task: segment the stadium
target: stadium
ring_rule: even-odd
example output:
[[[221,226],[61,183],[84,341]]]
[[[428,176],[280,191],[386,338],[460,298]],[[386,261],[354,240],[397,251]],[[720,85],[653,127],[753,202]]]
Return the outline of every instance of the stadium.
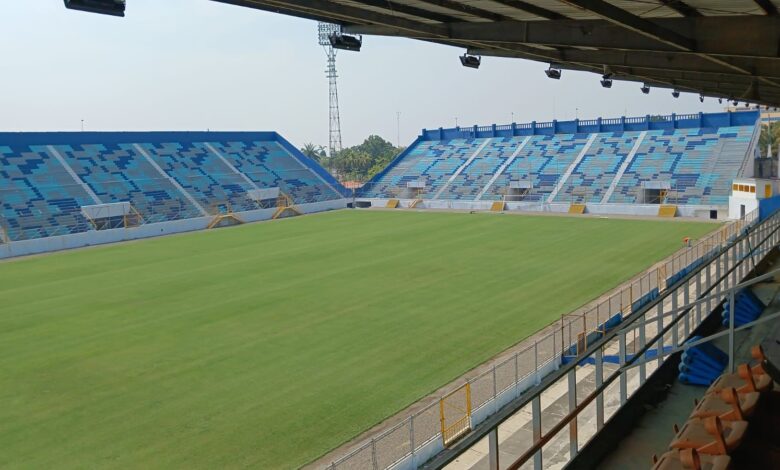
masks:
[[[780,197],[772,107],[780,103],[778,51],[764,39],[779,35],[775,2],[542,0],[536,1],[217,1],[226,9],[317,21],[329,68],[329,147],[317,152],[274,131],[84,131],[47,131],[0,132],[0,467],[7,468],[515,469],[600,468],[707,469],[774,468],[779,453],[773,435],[780,420],[780,252]],[[334,51],[360,51],[364,39],[397,36],[466,49],[459,61],[467,69],[480,68],[483,56],[542,61],[551,80],[570,72],[593,72],[606,90],[619,81],[641,82],[641,92],[665,88],[734,107],[697,112],[611,116],[429,128],[360,170],[357,155],[370,145],[342,148]],[[67,14],[122,22],[134,3],[117,0],[64,0]]]

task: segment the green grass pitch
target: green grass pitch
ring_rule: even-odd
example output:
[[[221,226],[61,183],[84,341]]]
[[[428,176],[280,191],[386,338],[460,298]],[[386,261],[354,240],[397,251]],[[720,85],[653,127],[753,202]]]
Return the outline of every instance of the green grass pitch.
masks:
[[[683,236],[699,237],[715,228],[712,224],[585,218],[344,210],[336,212],[42,256],[0,263],[0,468],[295,468],[312,460],[448,382],[679,248]]]

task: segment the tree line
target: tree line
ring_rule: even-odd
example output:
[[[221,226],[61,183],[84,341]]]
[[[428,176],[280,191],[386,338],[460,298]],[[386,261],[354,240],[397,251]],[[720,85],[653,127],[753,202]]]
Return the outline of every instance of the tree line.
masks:
[[[307,143],[300,149],[304,155],[315,160],[343,181],[360,181],[365,182],[382,170],[398,155],[403,151],[405,147],[398,147],[376,135],[371,135],[358,145],[346,148],[329,157],[324,147],[311,143]]]

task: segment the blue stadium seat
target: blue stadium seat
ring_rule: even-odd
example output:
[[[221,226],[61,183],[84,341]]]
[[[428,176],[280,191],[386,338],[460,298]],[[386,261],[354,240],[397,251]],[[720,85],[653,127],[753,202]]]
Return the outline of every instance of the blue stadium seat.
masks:
[[[128,201],[139,212],[144,224],[223,213],[229,209],[243,211],[261,208],[261,204],[249,196],[249,190],[278,187],[297,204],[343,199],[346,190],[321,168],[301,154],[275,133],[0,133],[0,227],[12,241],[84,232],[95,228],[82,214],[81,206]]]

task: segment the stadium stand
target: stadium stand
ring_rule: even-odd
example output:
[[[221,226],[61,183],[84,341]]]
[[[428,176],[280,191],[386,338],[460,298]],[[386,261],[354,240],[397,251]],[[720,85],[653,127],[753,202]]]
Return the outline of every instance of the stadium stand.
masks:
[[[317,164],[303,155],[276,133],[168,132],[124,133],[0,133],[0,226],[8,242],[87,232],[99,228],[86,217],[84,207],[107,207],[114,203],[129,203],[143,224],[212,216],[228,211],[238,213],[276,206],[276,196],[269,196],[267,201],[258,198],[259,191],[276,188],[296,205],[342,200],[347,192],[338,182]]]
[[[514,202],[545,204],[579,203],[612,205],[655,204],[674,204],[694,206],[727,206],[733,178],[751,176],[753,155],[758,135],[757,111],[740,112],[589,120],[430,130],[424,130],[421,136],[387,168],[366,184],[358,195],[364,199],[422,199],[430,204],[436,201],[456,201],[460,204],[473,203],[475,209],[483,208],[478,203],[499,200]]]

